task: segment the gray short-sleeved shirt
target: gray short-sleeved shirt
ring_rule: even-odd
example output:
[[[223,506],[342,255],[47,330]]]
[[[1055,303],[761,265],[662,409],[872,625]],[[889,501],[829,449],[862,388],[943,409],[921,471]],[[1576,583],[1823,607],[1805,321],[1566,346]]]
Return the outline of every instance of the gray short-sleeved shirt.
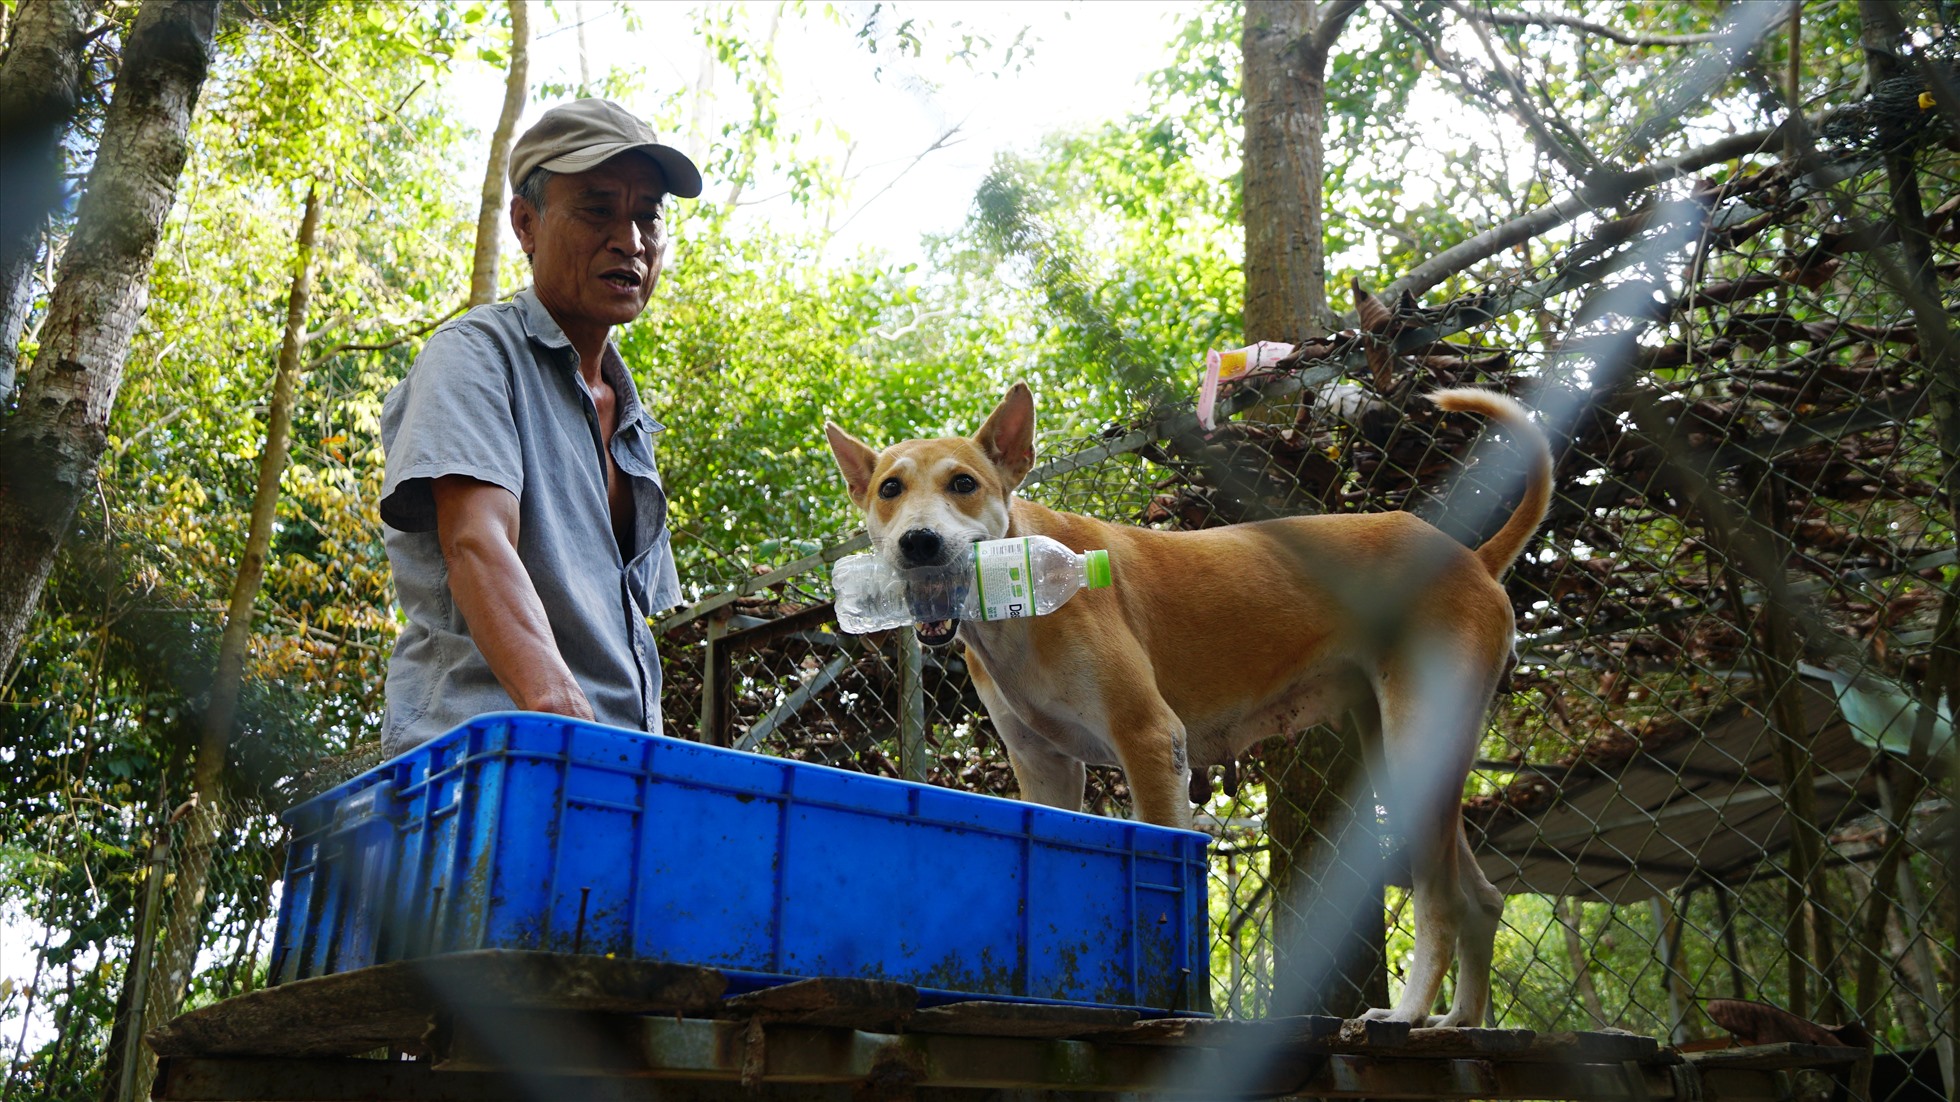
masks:
[[[406,377],[385,397],[381,429],[387,464],[380,511],[399,602],[407,620],[388,668],[383,746],[391,753],[407,749],[484,712],[511,709],[514,703],[487,666],[452,599],[436,529],[432,479],[461,474],[508,489],[519,500],[519,554],[543,605],[559,649],[602,723],[657,732],[660,727],[661,670],[648,618],[680,602],[680,594],[652,442],[661,427],[646,413],[616,348],[608,343],[601,368],[616,394],[617,421],[610,448],[616,468],[629,480],[636,513],[631,544],[623,555],[612,528],[596,408],[578,372],[578,353],[529,288],[508,302],[476,308],[434,332]]]

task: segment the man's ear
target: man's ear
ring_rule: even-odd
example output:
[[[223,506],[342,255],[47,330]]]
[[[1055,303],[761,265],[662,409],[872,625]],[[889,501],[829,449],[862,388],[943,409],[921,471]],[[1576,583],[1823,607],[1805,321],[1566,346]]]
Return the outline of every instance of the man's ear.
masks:
[[[866,507],[870,478],[875,467],[878,455],[877,451],[852,436],[835,423],[826,421],[825,433],[839,469],[846,483],[850,499],[861,509]]]
[[[540,215],[536,208],[526,199],[514,195],[510,201],[509,215],[512,229],[520,244],[521,249],[527,256],[533,253],[536,232]]]
[[[1009,489],[1017,488],[1034,465],[1035,414],[1032,393],[1026,383],[1016,383],[1008,390],[1000,403],[975,435],[974,441],[1003,474]]]

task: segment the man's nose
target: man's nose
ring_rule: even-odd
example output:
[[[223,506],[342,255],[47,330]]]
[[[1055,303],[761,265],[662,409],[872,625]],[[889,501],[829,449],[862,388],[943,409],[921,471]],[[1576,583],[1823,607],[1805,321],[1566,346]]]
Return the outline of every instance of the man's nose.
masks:
[[[636,221],[629,219],[616,227],[610,237],[609,245],[616,251],[625,256],[638,256],[650,246],[653,235],[643,230]]]

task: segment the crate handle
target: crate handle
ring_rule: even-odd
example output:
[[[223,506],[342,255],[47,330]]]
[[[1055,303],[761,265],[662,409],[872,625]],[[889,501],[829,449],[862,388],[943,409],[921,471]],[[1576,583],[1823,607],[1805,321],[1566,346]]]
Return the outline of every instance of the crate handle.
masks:
[[[346,798],[335,810],[333,831],[340,832],[356,828],[374,819],[383,819],[392,823],[399,822],[403,815],[402,803],[392,781],[383,780]]]

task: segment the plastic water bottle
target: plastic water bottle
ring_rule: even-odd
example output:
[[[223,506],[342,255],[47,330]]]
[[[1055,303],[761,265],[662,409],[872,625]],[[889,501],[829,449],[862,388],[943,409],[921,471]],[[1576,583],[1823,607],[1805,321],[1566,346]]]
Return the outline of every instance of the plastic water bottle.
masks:
[[[833,567],[836,612],[841,629],[856,634],[945,620],[997,620],[1047,614],[1060,607],[1081,588],[1103,588],[1111,584],[1110,561],[1106,549],[1077,553],[1048,536],[1034,536],[974,542],[970,555],[944,566],[898,569],[876,553],[862,553],[841,558]]]

